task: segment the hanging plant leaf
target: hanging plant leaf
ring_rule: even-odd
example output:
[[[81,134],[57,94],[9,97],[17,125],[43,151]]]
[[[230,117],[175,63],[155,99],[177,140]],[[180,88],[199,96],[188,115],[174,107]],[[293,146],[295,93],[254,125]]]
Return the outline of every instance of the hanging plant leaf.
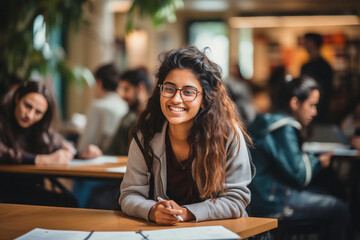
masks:
[[[138,17],[143,18],[147,15],[151,19],[153,26],[157,28],[163,25],[166,21],[171,22],[176,22],[176,11],[184,7],[184,3],[183,0],[134,0],[132,5],[130,9],[129,9],[126,28],[126,32],[129,33],[133,29],[134,25],[134,20]]]
[[[14,75],[19,75],[26,79],[31,76],[31,72],[36,72],[45,77],[49,75],[68,72],[59,69],[67,69],[72,72],[73,68],[68,68],[65,60],[65,52],[50,38],[55,28],[59,31],[66,32],[73,28],[78,28],[80,24],[85,22],[82,15],[84,3],[91,7],[91,2],[87,0],[29,0],[25,1],[21,0],[4,1],[7,4],[1,4],[0,25],[0,83],[0,87],[6,86],[8,77]],[[41,49],[34,48],[34,21],[39,15],[43,16],[43,21],[46,28],[46,39],[47,45]]]

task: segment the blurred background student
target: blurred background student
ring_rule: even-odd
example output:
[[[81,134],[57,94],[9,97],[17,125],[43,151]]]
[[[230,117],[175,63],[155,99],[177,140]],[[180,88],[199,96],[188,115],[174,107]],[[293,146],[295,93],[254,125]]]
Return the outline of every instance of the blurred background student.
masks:
[[[232,65],[231,64],[229,77],[224,81],[226,87],[229,92],[231,98],[234,102],[238,110],[240,119],[244,122],[244,124],[248,125],[255,119],[256,113],[253,102],[253,97],[251,92],[251,88],[249,85],[249,81],[244,78],[241,73],[238,63],[236,63]]]
[[[323,154],[318,157],[303,152],[301,146],[303,141],[302,130],[308,126],[317,113],[316,107],[319,101],[320,94],[318,84],[310,77],[303,76],[293,80],[284,82],[279,91],[279,97],[278,104],[280,113],[258,115],[249,130],[254,142],[255,148],[251,150],[254,163],[258,172],[250,186],[252,197],[251,208],[255,216],[274,217],[289,221],[309,221],[314,223],[325,223],[324,239],[346,239],[346,233],[349,222],[349,211],[346,205],[339,199],[324,193],[318,193],[307,188],[314,176],[318,174],[321,168],[328,168],[330,164],[331,152]]]
[[[73,158],[76,153],[76,149],[57,132],[54,127],[56,108],[55,102],[51,92],[43,83],[35,81],[27,81],[8,93],[4,98],[1,104],[0,125],[0,163],[5,164],[32,164],[39,165],[62,164],[68,164]],[[25,176],[16,176],[5,174],[0,174],[0,202],[5,202],[29,204],[72,206],[73,207],[77,206],[76,200],[70,196],[47,191],[43,188],[43,180],[41,177]],[[92,152],[90,147],[77,156],[85,158],[91,157],[97,153]]]
[[[318,123],[330,123],[330,114],[329,114],[331,99],[333,91],[333,71],[331,67],[327,61],[322,57],[320,52],[323,42],[322,35],[315,33],[308,33],[304,35],[304,44],[305,48],[309,55],[310,60],[302,66],[301,70],[301,74],[309,76],[313,78],[317,82],[319,86],[320,96],[318,107],[318,112],[317,117],[313,120]]]
[[[113,138],[112,142],[106,154],[111,155],[127,155],[128,151],[129,141],[132,137],[129,135],[131,129],[135,124],[138,119],[138,117],[145,106],[147,100],[150,95],[153,88],[152,80],[148,74],[147,69],[143,68],[137,68],[137,69],[125,71],[120,78],[119,89],[119,93],[122,98],[127,102],[129,109],[128,113],[123,117],[116,133]]]
[[[141,111],[152,89],[152,82],[145,68],[137,68],[137,69],[125,71],[120,77],[120,82],[118,88],[118,92],[122,98],[127,102],[129,110],[121,120],[117,130],[112,138],[111,143],[103,152],[107,155],[127,155],[129,140],[131,136],[129,136],[130,130],[136,122]],[[80,201],[80,206],[88,208],[111,209],[113,204],[114,197],[115,197],[119,187],[119,183],[114,183],[103,181],[76,181],[74,185],[74,190],[75,194]]]
[[[113,64],[108,64],[100,67],[96,70],[95,75],[96,80],[95,93],[96,100],[93,101],[90,106],[87,113],[87,122],[84,130],[79,140],[78,147],[80,151],[86,148],[91,144],[98,146],[102,152],[106,151],[109,146],[116,131],[123,117],[128,111],[128,107],[125,101],[120,97],[116,91],[118,87],[119,79],[119,74],[116,68]]]
[[[119,95],[117,91],[119,83],[119,73],[114,64],[107,64],[98,68],[95,73],[96,82],[95,91],[95,95],[97,99],[92,102],[87,113],[87,123],[83,133],[80,137],[78,145],[80,149],[86,148],[89,144],[96,144],[101,150],[101,154],[108,151],[114,136],[123,118],[128,112],[128,105]],[[76,180],[73,184],[73,192],[79,202],[80,207],[90,208],[111,209],[113,199],[116,194],[116,187],[119,183],[110,183],[105,181]]]

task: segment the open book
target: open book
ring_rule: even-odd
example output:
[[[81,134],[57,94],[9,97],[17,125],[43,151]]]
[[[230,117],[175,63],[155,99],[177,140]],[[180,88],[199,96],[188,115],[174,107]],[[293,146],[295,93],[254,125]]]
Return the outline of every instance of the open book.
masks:
[[[169,239],[176,240],[230,240],[241,239],[241,237],[222,226],[203,226],[199,227],[178,228],[144,231],[139,231],[135,232],[129,231],[93,231],[95,232],[77,231],[53,230],[37,228],[16,239],[19,240],[36,240],[40,239],[55,240],[61,240],[65,239],[70,240],[106,240],[110,239],[139,240],[167,240]]]

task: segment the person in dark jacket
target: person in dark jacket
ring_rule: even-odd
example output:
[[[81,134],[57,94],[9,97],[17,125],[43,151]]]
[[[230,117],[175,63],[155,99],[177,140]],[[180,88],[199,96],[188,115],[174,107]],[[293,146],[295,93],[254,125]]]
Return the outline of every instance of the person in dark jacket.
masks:
[[[331,67],[327,61],[322,57],[320,51],[323,43],[322,36],[316,33],[308,33],[304,35],[304,45],[309,55],[309,61],[304,64],[301,68],[301,74],[309,76],[313,78],[319,84],[320,97],[318,105],[318,113],[314,121],[318,123],[330,123],[330,105],[333,92],[333,71]]]
[[[146,68],[141,67],[132,70],[128,70],[123,73],[120,78],[119,89],[119,93],[122,98],[126,101],[129,107],[129,111],[122,119],[117,131],[114,136],[111,144],[107,152],[104,152],[108,155],[128,155],[128,149],[131,138],[132,138],[130,133],[132,128],[135,124],[138,119],[139,115],[144,108],[153,88],[153,84],[149,75]]]
[[[257,174],[250,186],[252,197],[251,210],[255,216],[261,216],[274,217],[286,220],[301,220],[322,221],[326,226],[326,239],[345,239],[345,235],[349,217],[349,210],[343,202],[333,196],[311,192],[305,188],[322,168],[327,168],[330,164],[331,152],[323,154],[318,157],[302,152],[302,129],[308,126],[317,113],[316,106],[319,100],[319,88],[316,82],[310,77],[304,76],[284,83],[280,88],[278,105],[281,111],[280,113],[259,115],[249,127],[249,131],[253,139],[255,148],[251,150],[253,160],[257,170]]]

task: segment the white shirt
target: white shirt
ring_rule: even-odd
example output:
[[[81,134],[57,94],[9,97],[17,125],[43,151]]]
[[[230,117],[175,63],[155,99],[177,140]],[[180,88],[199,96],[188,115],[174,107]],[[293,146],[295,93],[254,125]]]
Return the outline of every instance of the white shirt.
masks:
[[[107,149],[123,117],[128,111],[128,106],[126,102],[115,92],[108,92],[103,98],[93,101],[88,111],[87,116],[87,123],[83,133],[79,140],[78,146],[78,150],[81,152],[85,150],[89,144],[93,144],[99,146],[103,153]]]

